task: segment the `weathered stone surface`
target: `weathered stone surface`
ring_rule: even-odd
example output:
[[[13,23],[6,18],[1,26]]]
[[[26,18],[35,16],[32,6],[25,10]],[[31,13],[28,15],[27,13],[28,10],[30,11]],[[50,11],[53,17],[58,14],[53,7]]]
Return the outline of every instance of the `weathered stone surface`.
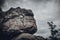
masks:
[[[8,11],[4,12],[4,18],[3,22],[2,22],[5,27],[3,27],[4,32],[5,31],[9,31],[8,32],[11,30],[14,31],[12,30],[17,30],[23,33],[27,33],[34,34],[37,30],[36,21],[35,21],[33,12],[30,10],[22,9],[19,7],[15,8],[10,8]]]
[[[36,23],[33,12],[30,10],[22,9],[19,7],[16,8],[10,8],[8,11],[4,12],[1,10],[0,11],[0,40],[45,40],[43,37],[39,36],[32,35],[37,31],[37,28]]]
[[[12,39],[13,40],[37,40],[34,35],[27,33],[23,33],[18,36]]]
[[[23,33],[21,34],[18,36],[17,36],[11,40],[44,40],[46,39],[41,36],[37,36],[27,33]]]

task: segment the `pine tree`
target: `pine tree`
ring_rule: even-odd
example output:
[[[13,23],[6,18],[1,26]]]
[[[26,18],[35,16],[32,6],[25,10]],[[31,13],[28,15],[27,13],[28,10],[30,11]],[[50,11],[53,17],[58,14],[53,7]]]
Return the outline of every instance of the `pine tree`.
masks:
[[[59,33],[57,32],[59,31],[55,30],[56,26],[53,22],[47,22],[50,28],[51,36],[50,35],[51,40],[57,40],[56,36],[55,38],[56,33]]]

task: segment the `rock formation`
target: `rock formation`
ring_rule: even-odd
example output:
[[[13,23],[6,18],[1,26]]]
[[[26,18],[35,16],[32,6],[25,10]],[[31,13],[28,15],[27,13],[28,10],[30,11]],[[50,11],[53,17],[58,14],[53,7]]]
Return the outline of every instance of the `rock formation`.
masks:
[[[44,38],[40,36],[36,36],[28,33],[22,33],[22,34],[12,39],[13,40],[46,40]]]
[[[26,32],[27,33],[34,34],[37,30],[36,22],[34,18],[34,16],[31,10],[22,9],[19,7],[15,8],[13,8],[9,9],[6,13],[5,11],[4,21],[3,19],[3,25],[7,26],[3,28],[4,30],[9,31],[13,30],[17,30],[21,32]]]
[[[37,27],[33,12],[31,10],[27,10],[27,9],[22,9],[23,8],[17,7],[17,8],[10,8],[8,11],[4,12],[3,11],[0,11],[0,14],[1,16],[0,16],[0,34],[1,36],[0,37],[2,38],[0,40],[38,40],[36,38],[38,38],[37,36],[35,36],[33,34],[37,32]],[[5,37],[6,37],[6,38]],[[3,39],[2,39],[3,38]],[[5,38],[5,39],[4,39]]]

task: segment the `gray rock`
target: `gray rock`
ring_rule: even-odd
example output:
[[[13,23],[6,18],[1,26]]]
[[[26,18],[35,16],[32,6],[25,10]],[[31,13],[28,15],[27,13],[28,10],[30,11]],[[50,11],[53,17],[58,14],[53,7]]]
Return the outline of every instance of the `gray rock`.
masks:
[[[31,10],[23,9],[22,9],[19,7],[15,8],[11,8],[7,11],[4,13],[4,18],[3,22],[2,22],[5,27],[3,27],[3,30],[9,32],[11,30],[17,30],[23,33],[27,33],[34,34],[37,30],[36,22],[34,16],[33,12]]]
[[[35,20],[33,12],[31,10],[23,9],[22,9],[19,7],[16,8],[10,8],[8,11],[4,12],[0,12],[1,16],[0,17],[0,38],[1,36],[0,40],[46,40],[44,38],[40,36],[36,36],[32,34],[36,33],[37,29],[36,21]]]
[[[12,40],[44,40],[46,39],[41,36],[37,36],[27,33],[23,33],[13,38]]]
[[[37,40],[34,35],[27,33],[23,33],[18,36],[12,39],[13,40]]]

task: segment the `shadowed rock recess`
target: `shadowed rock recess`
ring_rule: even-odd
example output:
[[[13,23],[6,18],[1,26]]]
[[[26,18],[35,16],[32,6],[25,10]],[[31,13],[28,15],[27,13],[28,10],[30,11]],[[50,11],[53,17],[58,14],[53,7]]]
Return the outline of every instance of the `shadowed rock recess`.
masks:
[[[39,39],[37,38],[39,37],[32,35],[37,32],[37,27],[36,23],[33,12],[31,10],[25,9],[18,7],[16,8],[10,8],[8,11],[4,12],[0,9],[0,40],[39,40]],[[45,39],[41,37],[41,39],[40,39],[41,40],[42,38],[43,40]]]

